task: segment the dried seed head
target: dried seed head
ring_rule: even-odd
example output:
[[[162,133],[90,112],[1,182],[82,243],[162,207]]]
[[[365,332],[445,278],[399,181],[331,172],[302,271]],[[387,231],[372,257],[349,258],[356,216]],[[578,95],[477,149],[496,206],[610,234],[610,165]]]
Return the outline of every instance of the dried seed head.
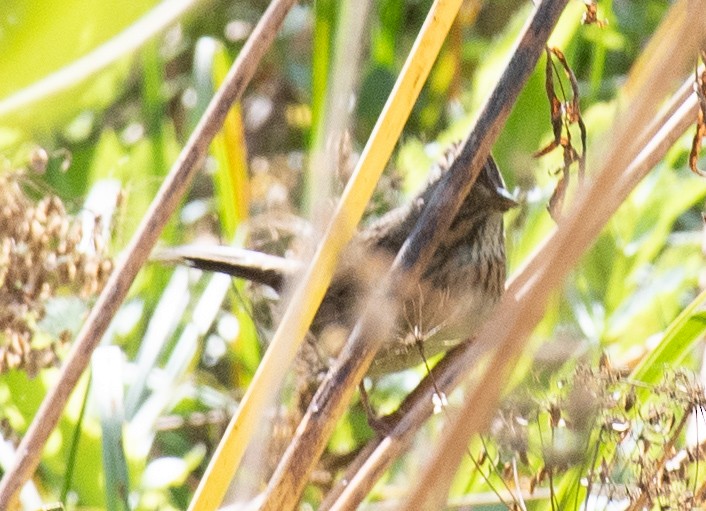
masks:
[[[97,292],[103,285],[112,268],[112,263],[101,253],[106,243],[98,232],[84,234],[101,241],[89,255],[78,250],[83,234],[79,220],[68,214],[61,199],[55,196],[47,196],[35,202],[26,195],[20,183],[28,176],[4,167],[0,176],[0,374],[9,369],[22,369],[32,376],[45,367],[55,365],[57,361],[57,347],[67,342],[66,337],[47,344],[45,340],[40,347],[34,344],[34,329],[44,315],[45,303],[61,289],[86,297]],[[95,229],[103,229],[99,222]]]

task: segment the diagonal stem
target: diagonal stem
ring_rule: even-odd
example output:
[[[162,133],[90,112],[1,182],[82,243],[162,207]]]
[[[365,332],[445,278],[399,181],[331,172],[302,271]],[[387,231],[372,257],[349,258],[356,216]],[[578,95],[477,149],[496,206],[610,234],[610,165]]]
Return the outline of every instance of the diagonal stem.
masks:
[[[650,44],[658,47],[634,66],[627,89],[633,93],[610,135],[610,142],[602,153],[601,164],[593,180],[578,189],[576,205],[560,220],[558,227],[542,244],[518,273],[489,320],[477,334],[484,341],[492,340],[496,347],[478,386],[469,393],[459,414],[451,423],[444,438],[402,509],[436,509],[444,503],[447,492],[470,437],[487,426],[491,412],[497,405],[508,374],[536,324],[541,320],[549,295],[560,285],[566,275],[599,234],[601,229],[631,191],[620,179],[633,159],[640,160],[646,155],[639,145],[640,128],[647,125],[675,80],[693,63],[693,52],[704,41],[706,20],[701,14],[706,7],[706,0],[682,0],[674,4]]]
[[[419,278],[423,269],[428,263],[465,197],[469,192],[510,112],[511,108],[542,53],[548,37],[568,0],[543,0],[536,9],[526,26],[503,75],[485,105],[475,127],[466,140],[460,153],[440,183],[419,221],[403,246],[385,280],[369,301],[362,317],[356,325],[343,351],[314,398],[295,435],[294,441],[286,451],[269,485],[263,510],[290,510],[299,500],[310,474],[323,451],[337,419],[341,416],[357,385],[364,375],[382,342],[390,333],[400,300]]]
[[[415,432],[432,414],[432,394],[437,391],[431,383],[433,381],[440,392],[448,394],[461,382],[467,372],[467,361],[480,359],[490,348],[488,340],[478,338],[447,353],[444,358],[405,400],[400,409],[403,416],[386,438],[374,438],[361,452],[343,478],[347,483],[338,485],[326,498],[320,509],[355,509],[395,459],[408,448]],[[669,102],[674,106],[655,119],[653,125],[658,128],[656,134],[650,126],[641,135],[641,140],[647,139],[645,148],[626,170],[624,176],[631,176],[634,182],[628,185],[632,189],[641,178],[662,159],[669,148],[683,135],[693,122],[697,109],[696,99],[692,89],[693,79],[689,78]],[[684,90],[692,91],[690,95],[683,95]]]
[[[278,390],[307,333],[333,275],[340,254],[353,235],[371,195],[425,81],[462,0],[436,0],[436,16],[429,17],[403,68],[339,201],[321,241],[306,267],[304,274],[291,293],[288,305],[266,352],[235,414],[231,420],[189,508],[190,511],[210,511],[220,502],[227,484],[242,461],[246,448],[251,441],[267,407]]]
[[[214,97],[161,187],[131,241],[119,259],[114,270],[85,323],[79,333],[63,366],[58,380],[44,399],[18,449],[14,466],[5,474],[0,484],[0,509],[6,509],[24,482],[29,479],[38,466],[43,446],[56,425],[70,395],[102,337],[168,220],[184,194],[207,152],[210,143],[220,128],[231,106],[241,95],[254,74],[259,62],[272,42],[285,16],[294,4],[296,0],[274,0],[258,23],[229,72],[222,88]]]

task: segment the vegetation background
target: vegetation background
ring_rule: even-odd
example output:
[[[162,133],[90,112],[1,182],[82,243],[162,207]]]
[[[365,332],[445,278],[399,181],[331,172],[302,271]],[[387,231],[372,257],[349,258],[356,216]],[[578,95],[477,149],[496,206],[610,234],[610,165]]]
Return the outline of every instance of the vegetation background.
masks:
[[[680,140],[627,200],[551,304],[533,336],[531,350],[508,387],[508,398],[487,439],[476,440],[453,488],[451,507],[475,498],[489,509],[505,509],[513,480],[553,491],[527,496],[526,508],[599,509],[630,501],[630,489],[639,487],[640,464],[659,458],[638,440],[659,446],[678,440],[663,457],[692,456],[659,506],[704,492],[699,446],[688,439],[706,435],[700,420],[677,430],[681,418],[693,411],[702,351],[698,342],[706,324],[692,301],[699,293],[704,261],[701,213],[706,184],[687,167],[691,135]],[[4,173],[25,169],[16,179],[31,203],[56,194],[96,247],[114,256],[124,247],[207,103],[268,2],[205,0],[105,2],[9,0],[0,9],[0,162]],[[59,500],[69,509],[185,509],[229,418],[252,377],[271,331],[272,294],[222,277],[151,263],[141,272],[45,450],[41,467],[21,503],[29,511]],[[281,254],[292,248],[291,239],[312,229],[294,217],[306,217],[311,205],[309,154],[321,144],[336,36],[347,28],[338,1],[318,0],[297,5],[214,146],[205,167],[161,239],[163,247],[199,241],[235,243]],[[451,143],[465,136],[533,5],[525,0],[470,1],[466,1],[408,123],[370,210],[371,217],[403,201],[424,181],[427,171]],[[670,5],[662,0],[601,0],[598,13],[605,25],[582,25],[583,2],[571,2],[553,37],[577,76],[591,159],[611,121],[623,80]],[[509,187],[523,202],[506,220],[509,274],[521,264],[554,225],[546,206],[558,179],[562,155],[532,156],[552,139],[543,61],[523,92],[493,151]],[[381,0],[374,2],[366,24],[361,63],[353,72],[359,85],[348,138],[334,141],[342,146],[336,193],[367,139],[432,1],[428,0]],[[56,352],[41,365],[57,365],[91,305],[91,290],[58,283],[23,319],[32,329],[26,352]],[[0,414],[4,450],[9,452],[26,429],[58,371],[7,357],[0,378]],[[425,441],[439,436],[439,416],[421,434],[417,445],[377,486],[370,501],[398,499],[425,455]],[[420,368],[377,381],[372,401],[379,410],[389,413],[425,372]],[[676,345],[650,360],[649,393],[640,393],[636,415],[624,403],[640,386],[622,379],[668,332]],[[372,434],[357,403],[330,443],[330,451],[344,456]],[[603,465],[602,490],[570,501],[585,474]],[[305,499],[313,505],[320,501],[328,482],[312,486]],[[0,346],[9,354],[15,338],[7,322]],[[601,388],[589,398],[575,392],[574,381],[584,388]],[[592,447],[602,442],[613,445],[599,455]],[[0,470],[9,468],[9,456],[0,454]],[[582,430],[576,415],[592,417]],[[558,408],[567,420],[552,422]],[[101,228],[85,228],[87,216]],[[607,441],[607,430],[624,437]]]

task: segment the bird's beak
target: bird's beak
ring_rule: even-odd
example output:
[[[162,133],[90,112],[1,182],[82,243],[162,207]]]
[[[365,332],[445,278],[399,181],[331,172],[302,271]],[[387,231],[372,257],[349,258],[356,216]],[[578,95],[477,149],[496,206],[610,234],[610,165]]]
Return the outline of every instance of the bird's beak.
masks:
[[[512,194],[504,187],[500,186],[501,187],[496,187],[496,197],[498,208],[502,210],[503,212],[518,206],[519,204]]]

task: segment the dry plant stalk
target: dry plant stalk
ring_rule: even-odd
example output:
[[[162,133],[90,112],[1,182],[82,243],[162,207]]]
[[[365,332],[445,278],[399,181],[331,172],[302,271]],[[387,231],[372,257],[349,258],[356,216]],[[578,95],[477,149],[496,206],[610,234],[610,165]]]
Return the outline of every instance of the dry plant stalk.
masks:
[[[262,510],[291,510],[297,503],[315,465],[322,453],[329,436],[345,408],[357,385],[365,374],[383,339],[390,334],[390,317],[395,317],[398,304],[419,277],[422,270],[427,264],[464,198],[468,193],[505,121],[516,98],[533,69],[567,0],[545,0],[539,4],[526,26],[501,79],[484,107],[476,125],[427,206],[424,213],[398,255],[389,273],[370,299],[362,316],[355,327],[335,365],[329,372],[298,428],[293,441],[285,453],[270,482]]]
[[[393,430],[383,438],[376,437],[367,444],[353,462],[341,480],[348,481],[346,485],[338,484],[327,496],[320,509],[326,510],[331,509],[339,510],[356,508],[395,459],[408,449],[414,434],[433,413],[432,398],[437,391],[447,395],[466,377],[465,360],[479,360],[491,347],[491,341],[476,339],[449,352],[444,358],[405,400],[396,415],[400,415]],[[625,175],[631,178],[629,183],[621,186],[633,188],[664,156],[667,151],[690,127],[697,108],[697,100],[692,91],[693,81],[690,77],[668,103],[669,107],[659,116],[655,118],[646,131],[644,139],[645,147],[627,169]]]
[[[706,8],[706,1],[683,0],[673,6],[648,48],[650,52],[643,55],[634,68],[627,89],[630,94],[626,109],[609,138],[612,144],[594,181],[579,189],[577,202],[555,230],[522,268],[488,322],[477,335],[485,342],[492,340],[496,347],[487,370],[477,386],[469,395],[455,420],[403,509],[437,509],[442,506],[452,479],[470,437],[484,428],[492,409],[496,407],[505,381],[504,376],[518,357],[531,331],[541,318],[548,297],[591,244],[601,229],[630,192],[629,188],[615,186],[641,148],[635,144],[635,134],[651,120],[673,81],[689,67],[695,51],[704,40],[706,21],[702,14]]]
[[[128,291],[138,272],[147,259],[164,226],[178,204],[206,154],[213,138],[219,130],[232,104],[239,99],[254,73],[260,60],[271,43],[286,14],[296,0],[275,0],[271,4],[250,36],[224,81],[224,85],[213,98],[202,118],[162,185],[130,243],[119,259],[113,272],[78,336],[63,366],[58,380],[44,399],[40,408],[18,449],[15,464],[4,476],[0,484],[0,508],[7,508],[21,486],[32,474],[39,463],[42,450],[78,380],[86,367],[91,356]]]
[[[357,508],[395,459],[408,449],[417,431],[433,413],[433,398],[436,393],[447,394],[460,383],[460,377],[455,381],[448,380],[450,375],[460,376],[461,372],[454,373],[453,369],[460,354],[470,350],[474,352],[474,358],[479,359],[482,354],[475,349],[478,343],[465,343],[449,351],[446,355],[405,399],[389,422],[394,423],[393,429],[384,437],[376,436],[364,447],[348,468],[341,481],[329,493],[320,507],[322,511],[331,509],[338,511]]]
[[[304,276],[294,290],[277,330],[239,407],[229,425],[189,507],[191,511],[211,510],[219,504],[235,471],[238,467],[266,407],[281,383],[307,333],[333,275],[340,254],[353,235],[370,197],[408,117],[460,5],[462,0],[451,0],[444,2],[437,0],[431,10],[434,15],[427,18],[378,121],[345,188],[339,203],[324,236],[309,263]]]

